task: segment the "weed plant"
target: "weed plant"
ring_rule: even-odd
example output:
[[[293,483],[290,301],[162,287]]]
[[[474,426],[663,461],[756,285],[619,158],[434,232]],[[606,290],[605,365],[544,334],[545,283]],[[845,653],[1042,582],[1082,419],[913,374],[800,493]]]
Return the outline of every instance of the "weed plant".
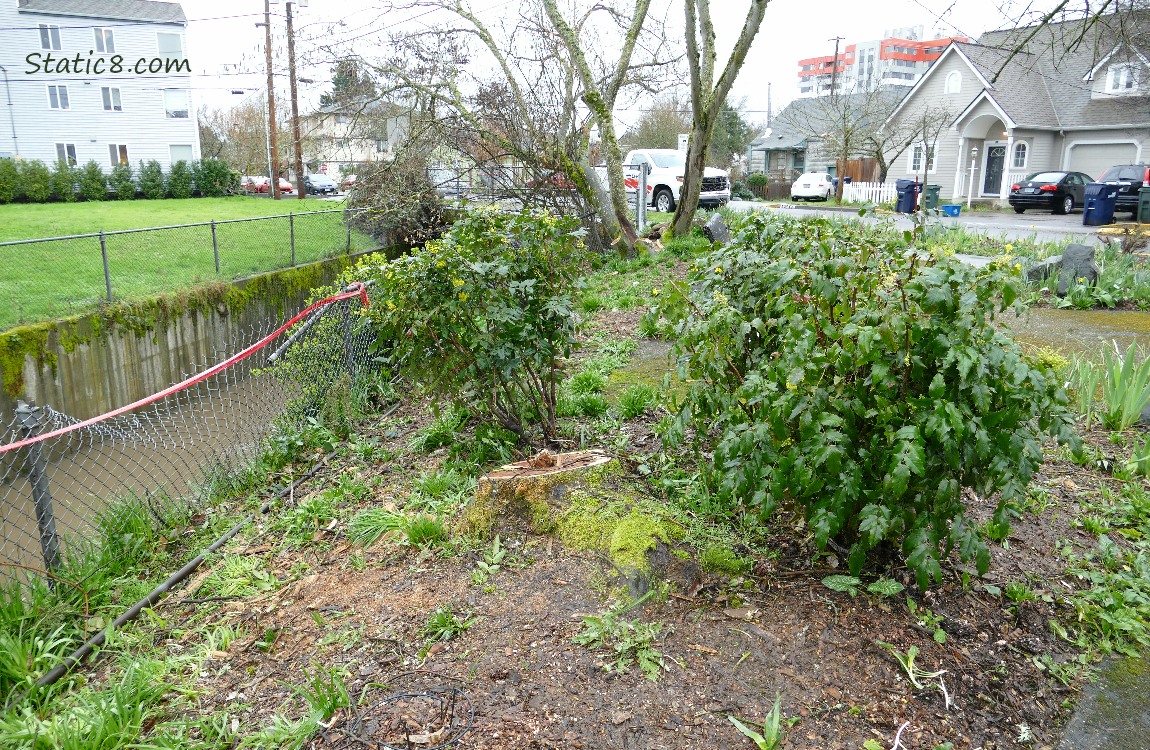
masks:
[[[634,384],[625,389],[619,396],[619,408],[623,419],[634,419],[644,415],[655,403],[655,390],[649,386],[644,384]]]
[[[1143,409],[1150,403],[1150,357],[1141,356],[1132,344],[1123,357],[1116,352],[1104,351],[1102,390],[1104,407],[1101,417],[1102,426],[1112,430],[1125,430],[1138,421]]]

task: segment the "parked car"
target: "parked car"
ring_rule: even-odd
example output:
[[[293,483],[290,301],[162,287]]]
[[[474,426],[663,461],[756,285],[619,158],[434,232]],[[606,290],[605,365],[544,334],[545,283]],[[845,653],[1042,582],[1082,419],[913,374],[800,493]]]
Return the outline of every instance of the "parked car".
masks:
[[[1098,182],[1119,186],[1118,195],[1116,201],[1116,211],[1131,211],[1136,218],[1138,211],[1139,192],[1142,187],[1150,187],[1150,165],[1142,164],[1117,165],[1110,168],[1099,178]]]
[[[306,194],[321,195],[333,195],[338,192],[338,188],[336,184],[324,174],[309,174],[304,176],[304,183]]]
[[[639,167],[645,165],[648,170],[646,181],[647,202],[650,207],[661,212],[675,211],[685,172],[685,153],[674,149],[640,149],[629,152],[624,160],[624,179],[628,202],[633,202],[639,186]],[[727,203],[731,196],[731,185],[728,173],[721,169],[706,167],[700,188],[699,206],[716,207]],[[600,166],[594,169],[605,185],[607,181],[607,167]]]
[[[350,191],[355,186],[357,178],[356,174],[351,174],[344,176],[340,184],[343,191]]]
[[[791,200],[796,201],[803,199],[816,199],[829,200],[834,197],[836,189],[836,182],[834,177],[827,173],[803,173],[791,186]]]
[[[285,193],[294,194],[295,190],[294,186],[287,180],[281,177],[278,181],[278,189],[281,194]],[[265,192],[267,191],[265,186]]]
[[[1028,208],[1050,209],[1056,214],[1069,214],[1073,209],[1084,205],[1086,184],[1092,182],[1091,176],[1079,172],[1046,171],[1030,174],[1021,181],[1012,185],[1008,199],[1015,212],[1021,214]]]
[[[574,190],[575,186],[572,180],[565,173],[558,171],[550,171],[539,177],[528,180],[527,186],[532,189]]]
[[[267,192],[268,178],[264,176],[243,176],[241,179],[241,186],[244,191],[250,193],[258,193]]]

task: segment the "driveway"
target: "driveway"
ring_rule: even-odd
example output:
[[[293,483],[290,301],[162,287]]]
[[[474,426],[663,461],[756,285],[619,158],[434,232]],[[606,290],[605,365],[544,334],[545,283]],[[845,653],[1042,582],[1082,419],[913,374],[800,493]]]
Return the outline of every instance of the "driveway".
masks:
[[[1021,214],[994,212],[967,212],[964,207],[961,215],[956,218],[943,217],[931,218],[930,222],[948,226],[959,226],[967,231],[999,237],[1010,240],[1029,238],[1044,242],[1060,241],[1068,239],[1087,244],[1098,243],[1097,227],[1083,226],[1081,209],[1067,215],[1055,215],[1047,211],[1035,210]],[[734,200],[728,204],[733,210],[763,210],[795,216],[819,215],[829,217],[858,218],[857,209],[824,204],[810,204],[798,207],[782,204],[759,203]],[[911,229],[914,223],[903,215],[893,215],[899,229]],[[893,218],[885,215],[864,217],[863,221],[876,222]]]

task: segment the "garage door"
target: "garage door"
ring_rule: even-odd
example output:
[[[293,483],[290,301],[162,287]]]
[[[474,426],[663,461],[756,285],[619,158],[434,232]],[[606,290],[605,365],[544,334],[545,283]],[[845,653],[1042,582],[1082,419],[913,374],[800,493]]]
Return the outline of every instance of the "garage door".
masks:
[[[1123,144],[1087,144],[1074,146],[1070,152],[1070,159],[1069,170],[1083,172],[1096,179],[1104,173],[1108,168],[1117,164],[1128,164],[1134,162],[1137,150],[1134,144],[1125,143]]]

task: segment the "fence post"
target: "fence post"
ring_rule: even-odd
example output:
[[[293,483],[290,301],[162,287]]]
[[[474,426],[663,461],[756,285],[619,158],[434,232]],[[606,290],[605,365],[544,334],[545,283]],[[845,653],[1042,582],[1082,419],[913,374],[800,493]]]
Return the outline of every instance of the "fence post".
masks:
[[[220,272],[220,264],[218,247],[216,223],[213,219],[211,222],[211,231],[213,248],[215,271],[218,275]]]
[[[56,529],[52,500],[46,474],[46,463],[40,443],[33,443],[25,448],[26,464],[32,490],[43,558],[46,570],[50,572],[59,567],[59,541]],[[21,400],[15,410],[23,439],[34,437],[40,433],[39,409],[31,406]],[[53,580],[49,578],[48,585],[53,586]]]
[[[346,234],[346,252],[349,253],[351,252],[352,242],[352,230],[349,217]]]
[[[289,211],[289,228],[291,257],[291,265],[293,268],[296,264],[296,244],[294,228],[294,213]]]
[[[99,237],[105,281],[106,293],[106,298],[108,302],[112,302],[112,290],[109,265],[106,244],[106,238],[103,230],[100,230]]]

